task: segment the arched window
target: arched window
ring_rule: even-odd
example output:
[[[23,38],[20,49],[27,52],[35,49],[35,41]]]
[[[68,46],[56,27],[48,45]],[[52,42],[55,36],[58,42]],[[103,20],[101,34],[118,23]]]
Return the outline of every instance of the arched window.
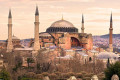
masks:
[[[86,60],[85,58],[85,65],[87,61]]]
[[[92,61],[92,59],[93,58],[89,57],[89,61]]]

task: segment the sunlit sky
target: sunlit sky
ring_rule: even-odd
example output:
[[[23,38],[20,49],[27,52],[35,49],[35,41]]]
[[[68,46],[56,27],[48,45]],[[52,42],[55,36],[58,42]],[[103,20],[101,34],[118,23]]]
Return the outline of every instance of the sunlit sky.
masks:
[[[108,34],[109,30],[110,20],[110,15],[112,10],[113,16],[113,25],[114,31],[113,31],[116,35],[116,33],[120,33],[120,0],[0,0],[0,40],[2,40],[7,39],[8,35],[8,25],[7,27],[8,21],[8,12],[11,7],[12,12],[13,22],[13,34],[19,38],[22,39],[29,38],[33,38],[34,36],[34,28],[35,12],[36,4],[37,4],[39,8],[39,12],[40,26],[39,32],[45,32],[48,27],[54,22],[61,19],[62,15],[64,16],[64,19],[69,21],[74,24],[74,26],[78,28],[80,33],[81,31],[81,21],[82,13],[84,14],[85,26],[85,32],[87,33],[91,33],[94,35],[99,35]]]

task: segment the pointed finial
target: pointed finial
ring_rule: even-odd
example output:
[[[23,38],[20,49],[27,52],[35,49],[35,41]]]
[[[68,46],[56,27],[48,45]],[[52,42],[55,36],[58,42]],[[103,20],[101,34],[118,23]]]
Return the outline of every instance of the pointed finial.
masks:
[[[62,20],[64,20],[63,15],[62,13]]]
[[[9,9],[9,13],[8,18],[12,18],[11,9]]]
[[[111,14],[110,22],[112,22],[112,11]]]
[[[84,17],[82,13],[82,23],[84,23]]]
[[[39,15],[38,6],[36,4],[36,10],[35,15]]]

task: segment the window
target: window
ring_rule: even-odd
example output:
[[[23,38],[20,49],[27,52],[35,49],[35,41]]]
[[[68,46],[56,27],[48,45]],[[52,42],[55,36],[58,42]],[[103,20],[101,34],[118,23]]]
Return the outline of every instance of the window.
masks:
[[[93,58],[89,57],[89,61],[92,61],[92,59]]]

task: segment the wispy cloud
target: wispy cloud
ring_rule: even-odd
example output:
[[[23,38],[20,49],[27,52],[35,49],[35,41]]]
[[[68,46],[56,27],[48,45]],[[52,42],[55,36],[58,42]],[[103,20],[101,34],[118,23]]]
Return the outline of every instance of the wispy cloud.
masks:
[[[24,2],[29,1],[72,1],[77,2],[75,1],[80,2],[94,2],[96,0],[18,0],[21,1],[26,1]],[[0,0],[3,1],[19,1],[17,0]]]
[[[112,0],[0,0],[0,11],[1,9],[0,18],[0,34],[4,35],[2,36],[0,36],[0,39],[7,39],[7,27],[8,19],[7,21],[8,15],[8,11],[11,6],[12,11],[13,21],[13,33],[18,37],[22,39],[23,38],[30,38],[34,36],[34,18],[36,2],[39,8],[40,20],[40,32],[43,32],[54,22],[61,19],[62,14],[64,15],[64,19],[70,21],[76,27],[80,30],[81,28],[81,16],[82,12],[84,14],[85,22],[85,30],[87,33],[98,34],[107,34],[108,32],[109,27],[109,23],[111,11],[113,12],[113,18],[114,24],[112,24],[116,27],[114,27],[115,33],[119,33],[120,19],[120,11],[119,0],[116,2]],[[102,32],[103,30],[104,28],[104,32]],[[112,4],[114,5],[111,5]]]
[[[69,1],[74,1],[85,2],[94,2],[96,0],[66,0]]]
[[[111,13],[111,12],[115,13],[119,13],[120,11],[120,9],[112,8],[107,8],[95,7],[90,7],[92,8],[88,8],[88,10],[94,13],[99,13],[99,14],[108,12]]]

